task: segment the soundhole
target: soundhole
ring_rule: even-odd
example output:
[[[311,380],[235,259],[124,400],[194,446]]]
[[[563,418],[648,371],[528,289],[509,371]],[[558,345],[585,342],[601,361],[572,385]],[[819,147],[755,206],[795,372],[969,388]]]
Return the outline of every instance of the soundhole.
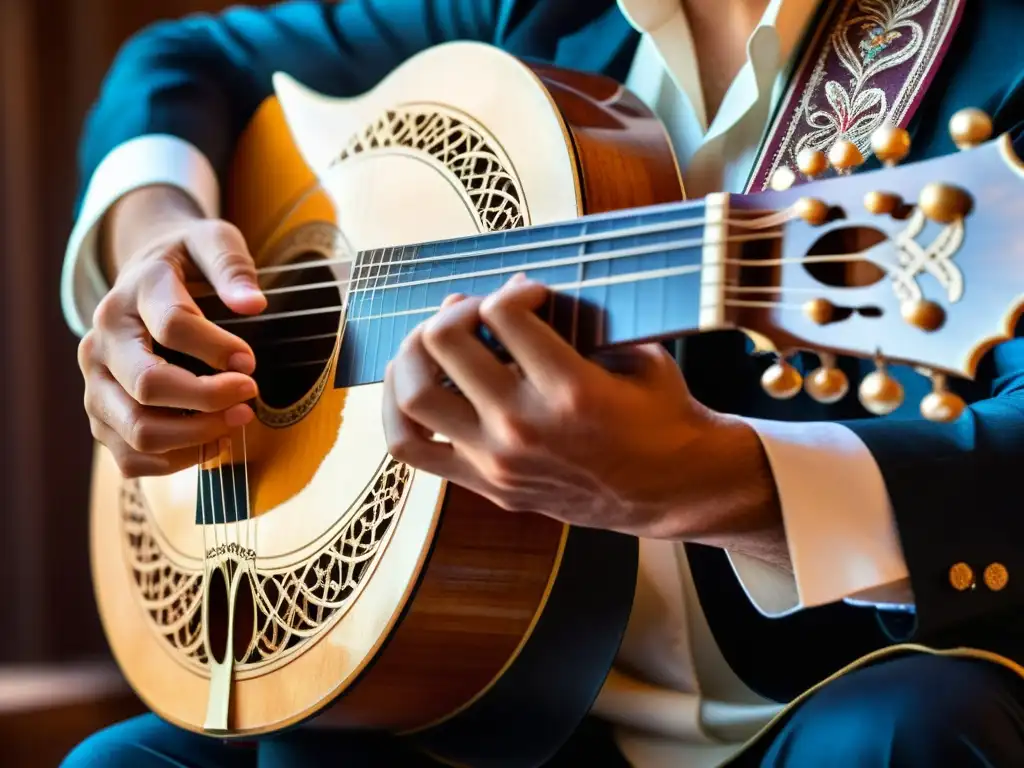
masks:
[[[221,568],[214,568],[210,574],[207,610],[209,653],[212,660],[219,664],[224,662],[228,648],[228,630],[232,612],[232,606],[229,596],[229,585]],[[233,607],[233,628],[231,652],[235,661],[239,663],[244,662],[256,631],[256,618],[255,599],[249,575],[243,572],[235,596]]]
[[[292,262],[297,268],[270,275],[273,279],[265,281],[264,287],[267,292],[268,306],[264,313],[271,319],[236,325],[233,329],[252,346],[256,356],[256,379],[263,402],[273,408],[286,408],[301,399],[314,385],[330,361],[333,354],[338,332],[348,266],[342,264],[342,270],[337,271],[338,264],[315,266],[323,257],[318,253],[308,252],[300,255]]]
[[[824,284],[835,287],[866,287],[874,284],[886,277],[887,273],[874,263],[864,258],[863,253],[888,239],[886,235],[877,229],[865,227],[844,227],[831,230],[816,241],[807,254],[804,267],[812,277]],[[813,257],[834,257],[846,254],[846,259],[817,260]]]

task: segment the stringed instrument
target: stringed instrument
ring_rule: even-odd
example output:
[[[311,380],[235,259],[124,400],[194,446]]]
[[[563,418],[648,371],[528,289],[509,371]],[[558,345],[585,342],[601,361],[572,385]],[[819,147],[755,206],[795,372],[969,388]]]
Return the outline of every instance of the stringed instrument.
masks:
[[[380,416],[383,372],[405,335],[434,312],[449,293],[485,294],[521,270],[555,289],[546,318],[585,354],[613,345],[739,328],[779,361],[764,374],[764,387],[777,398],[806,393],[826,403],[857,395],[873,413],[888,413],[901,403],[904,391],[886,372],[887,361],[927,367],[936,388],[920,405],[926,418],[950,420],[964,404],[944,387],[947,376],[971,378],[985,349],[1009,335],[1021,301],[1023,255],[1010,218],[1018,215],[1022,168],[1006,136],[986,143],[992,124],[971,109],[954,119],[953,134],[967,152],[899,167],[910,147],[906,132],[890,127],[873,137],[873,151],[890,168],[850,175],[864,157],[849,141],[799,155],[799,172],[816,180],[792,187],[794,171],[779,172],[770,191],[687,201],[663,125],[632,94],[610,79],[523,62],[488,46],[460,41],[420,53],[357,99],[325,98],[282,74],[237,145],[223,214],[247,236],[270,306],[256,318],[234,316],[215,300],[202,305],[209,316],[249,341],[257,355],[256,421],[197,456],[197,467],[166,477],[124,479],[106,448],[97,446],[91,501],[91,553],[97,602],[111,649],[132,687],[153,711],[179,727],[226,738],[247,738],[297,725],[384,730],[408,735],[444,759],[472,765],[539,765],[569,734],[590,708],[615,657],[630,612],[637,573],[637,541],[628,536],[564,525],[538,514],[509,514],[472,493],[396,461],[388,452]],[[854,387],[832,363],[837,354],[875,359],[879,369]],[[797,351],[817,352],[823,365],[804,381],[785,358]]]

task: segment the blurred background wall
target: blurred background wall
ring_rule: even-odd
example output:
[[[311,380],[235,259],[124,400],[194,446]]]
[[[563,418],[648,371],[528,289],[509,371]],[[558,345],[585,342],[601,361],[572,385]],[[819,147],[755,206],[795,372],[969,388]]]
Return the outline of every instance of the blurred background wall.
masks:
[[[91,438],[82,407],[82,384],[76,361],[77,341],[64,325],[59,304],[59,276],[76,187],[75,152],[81,122],[116,51],[129,35],[155,20],[226,7],[228,3],[205,0],[0,0],[0,343],[0,558],[0,582],[3,592],[3,622],[0,631],[0,757],[14,754],[11,740],[25,725],[9,718],[25,709],[18,700],[32,698],[25,691],[67,691],[77,678],[53,674],[83,661],[106,657],[106,648],[96,616],[89,572],[87,538]],[[37,753],[30,765],[56,765]],[[33,685],[52,678],[52,687]]]

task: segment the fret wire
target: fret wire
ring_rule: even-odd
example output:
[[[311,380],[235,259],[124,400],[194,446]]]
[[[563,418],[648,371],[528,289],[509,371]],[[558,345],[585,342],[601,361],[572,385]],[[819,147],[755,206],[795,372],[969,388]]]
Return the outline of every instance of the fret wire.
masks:
[[[659,269],[614,275],[586,280],[582,286],[575,281],[548,286],[549,290],[562,292],[579,287],[619,285],[683,275],[697,274],[703,269],[703,265],[687,265],[682,267]],[[436,312],[441,309],[440,305],[416,308],[405,312],[390,313],[385,316],[395,316],[409,314],[423,314]],[[349,317],[346,322],[359,322],[376,320],[385,315]]]
[[[523,243],[511,246],[504,245],[477,251],[453,251],[452,253],[417,259],[417,261],[441,261],[497,255],[503,252],[510,253],[578,244],[579,236],[565,239]],[[639,235],[656,234],[677,229],[701,228],[707,223],[705,218],[684,218],[653,224],[640,225],[632,229],[611,230],[614,234],[602,230],[587,236],[586,242],[623,238]],[[749,217],[744,219],[727,218],[722,223],[734,228],[747,228],[758,225],[759,218],[779,212],[766,210],[762,211],[736,211]],[[258,269],[256,274],[268,274],[320,266],[331,261],[322,262],[278,265]],[[543,225],[537,227],[503,230],[503,234],[537,232],[549,229],[556,229],[558,225]],[[476,238],[463,237],[445,241],[419,244],[422,247],[447,243],[455,244]],[[586,222],[593,223],[605,220],[594,216],[588,216],[568,223]],[[644,216],[653,216],[653,212],[644,212]]]
[[[789,263],[802,263],[806,264],[817,263],[866,261],[884,270],[891,272],[898,268],[894,265],[886,264],[875,259],[870,259],[860,254],[829,254],[829,255],[763,259],[751,262],[735,259],[725,259],[720,262],[725,265],[734,265],[755,268],[777,267]],[[265,321],[304,315],[343,311],[346,305],[309,309],[231,318],[216,321],[217,326],[223,326]],[[544,263],[527,265],[526,271],[547,268]],[[782,234],[772,234],[759,239],[782,239]],[[731,238],[721,242],[708,244],[728,244],[732,242]],[[612,259],[619,255],[609,251]],[[351,315],[349,319],[360,319]],[[459,278],[468,277],[472,275],[466,275]],[[568,285],[575,285],[574,281]]]
[[[820,289],[812,287],[794,287],[783,289],[771,286],[727,286],[724,291],[726,295],[745,292],[775,292],[781,294],[795,292],[808,292],[819,293]],[[804,305],[800,304],[774,300],[755,300],[727,299],[723,300],[726,306],[739,306],[769,308],[796,309],[803,309]],[[283,363],[277,363],[263,370],[276,370],[303,366],[320,365],[329,362],[331,357],[313,360],[291,361]],[[595,338],[595,345],[600,345],[600,340]],[[722,283],[707,283],[707,285],[719,285]],[[292,339],[283,339],[285,343]]]
[[[383,323],[378,323],[376,338],[376,342],[372,345],[371,375],[376,375],[378,358],[380,349],[380,342],[381,338],[384,334]],[[383,278],[384,288],[387,288],[395,256],[397,252],[395,248],[387,248],[382,251],[387,254],[387,272]],[[394,317],[388,318],[390,324],[388,334],[389,350],[393,335]],[[383,312],[386,302],[386,298],[382,292],[381,308]]]
[[[434,282],[440,282],[454,278],[465,279],[502,273],[506,274],[521,271],[526,267],[531,269],[552,268],[584,262],[598,262],[612,259],[627,258],[649,254],[680,250],[690,250],[708,245],[727,244],[773,239],[781,239],[782,234],[774,232],[764,232],[755,234],[731,236],[723,241],[685,240],[654,244],[647,246],[591,253],[583,257],[576,256],[553,260],[531,263],[462,274],[455,273],[444,277],[428,278],[390,285],[388,289],[419,285]],[[836,256],[822,257],[812,257],[822,261],[826,260],[849,261],[854,255],[841,254]],[[321,283],[308,286],[320,288],[330,285],[344,285],[346,281],[337,281],[333,283]],[[225,324],[244,322],[254,318],[232,318],[221,322]],[[364,287],[349,290],[349,294],[368,292]],[[403,262],[412,266],[418,266],[418,260]]]

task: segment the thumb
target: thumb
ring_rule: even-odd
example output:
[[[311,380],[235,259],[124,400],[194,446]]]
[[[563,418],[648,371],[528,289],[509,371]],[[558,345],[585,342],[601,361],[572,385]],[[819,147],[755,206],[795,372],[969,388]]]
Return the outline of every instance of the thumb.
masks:
[[[234,225],[224,221],[208,221],[191,232],[188,245],[191,257],[227,307],[238,314],[254,314],[264,310],[268,300],[259,288],[255,264],[242,234]]]

